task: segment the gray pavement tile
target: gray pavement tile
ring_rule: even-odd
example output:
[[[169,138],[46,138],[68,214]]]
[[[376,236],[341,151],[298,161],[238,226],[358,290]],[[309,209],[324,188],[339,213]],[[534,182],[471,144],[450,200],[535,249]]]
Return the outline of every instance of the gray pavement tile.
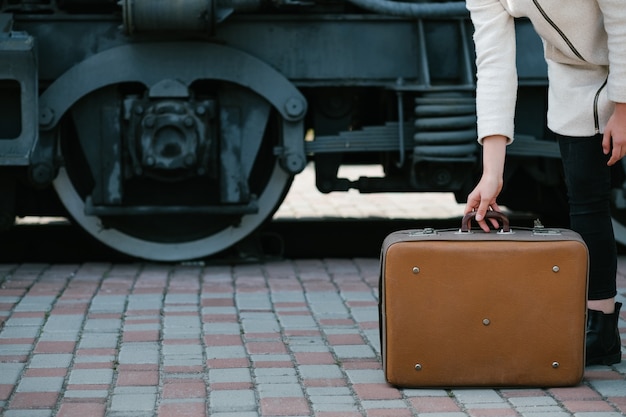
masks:
[[[114,371],[111,369],[73,369],[69,375],[69,384],[80,385],[109,385],[113,381],[114,375]]]
[[[8,410],[4,412],[3,416],[6,417],[52,417],[54,412],[53,410],[49,410],[45,409],[39,410],[27,409],[29,410]]]
[[[119,356],[119,360],[120,364],[159,364],[160,347],[158,343],[154,342],[135,342],[133,343],[126,343],[121,346]]]
[[[134,413],[141,412],[152,412],[156,406],[157,394],[134,393],[130,394],[119,394],[113,393],[111,400],[110,410],[113,412],[120,411],[126,411]]]
[[[256,411],[258,408],[255,392],[252,390],[215,390],[210,392],[209,397],[209,408],[210,414],[224,412],[247,412]]]
[[[16,392],[60,392],[64,382],[65,377],[23,377],[20,381],[16,388]]]
[[[0,363],[0,384],[15,385],[19,378],[22,372],[26,365],[22,363]]]
[[[32,357],[28,366],[30,368],[68,368],[74,358],[74,354],[34,354]]]

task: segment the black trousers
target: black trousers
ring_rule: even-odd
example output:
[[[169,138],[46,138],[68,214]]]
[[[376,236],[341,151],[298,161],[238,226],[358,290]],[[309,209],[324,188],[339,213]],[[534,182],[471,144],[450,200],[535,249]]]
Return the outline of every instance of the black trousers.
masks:
[[[568,137],[557,135],[563,163],[570,213],[570,228],[580,234],[588,247],[590,263],[588,299],[593,300],[612,298],[617,294],[616,287],[617,251],[611,219],[610,205],[611,189],[611,169],[607,165],[609,156],[603,154],[601,145],[602,135],[598,135],[591,137]]]

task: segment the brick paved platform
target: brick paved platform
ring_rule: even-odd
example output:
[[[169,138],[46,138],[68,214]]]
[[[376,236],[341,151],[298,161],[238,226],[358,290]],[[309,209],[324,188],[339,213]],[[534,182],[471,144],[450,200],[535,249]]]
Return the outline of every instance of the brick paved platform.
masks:
[[[0,264],[0,415],[11,417],[171,417],[255,417],[259,416],[379,417],[396,416],[453,417],[494,417],[501,416],[558,417],[562,416],[607,417],[626,415],[626,360],[616,367],[596,366],[587,368],[583,383],[577,387],[552,389],[396,389],[386,384],[381,368],[377,309],[378,259],[347,259],[289,260],[232,265],[132,263],[126,264]],[[626,303],[626,258],[619,258],[619,300]],[[459,206],[436,198],[427,207],[442,204],[437,213],[455,213]],[[380,195],[384,211],[395,205],[394,195]],[[623,338],[626,342],[626,311],[619,320]],[[299,215],[290,211],[300,199],[294,199],[280,215]],[[363,215],[395,216],[390,211]],[[307,212],[301,217],[327,215]]]

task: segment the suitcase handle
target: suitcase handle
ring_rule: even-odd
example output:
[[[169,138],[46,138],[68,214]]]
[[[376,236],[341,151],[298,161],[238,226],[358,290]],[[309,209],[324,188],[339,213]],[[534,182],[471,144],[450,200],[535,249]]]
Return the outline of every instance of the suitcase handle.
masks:
[[[486,212],[485,219],[490,218],[495,218],[502,223],[502,233],[510,233],[510,225],[508,217],[504,213],[497,211],[491,210]],[[462,223],[460,231],[463,232],[469,232],[471,229],[470,225],[472,220],[475,218],[476,212],[470,212],[465,214],[462,220]]]

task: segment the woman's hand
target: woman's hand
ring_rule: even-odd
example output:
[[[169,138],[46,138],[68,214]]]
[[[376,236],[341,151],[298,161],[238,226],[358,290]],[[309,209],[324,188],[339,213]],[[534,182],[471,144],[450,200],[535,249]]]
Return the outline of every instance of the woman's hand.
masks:
[[[484,231],[489,232],[490,229],[485,220],[485,218],[487,211],[492,210],[501,211],[496,201],[496,198],[500,192],[502,187],[502,179],[487,177],[483,175],[480,181],[473,191],[469,194],[464,212],[466,214],[473,211],[476,211],[475,220]],[[491,218],[490,221],[494,228],[498,228],[498,223],[496,219]]]
[[[484,232],[489,232],[490,229],[485,220],[485,217],[488,210],[500,210],[498,205],[496,199],[502,189],[503,183],[503,176],[506,147],[508,140],[505,136],[496,135],[483,138],[483,174],[479,182],[472,192],[468,196],[466,206],[464,210],[465,214],[474,211],[476,212],[475,219]],[[498,227],[498,223],[496,219],[489,219],[493,227]]]
[[[605,155],[611,155],[606,165],[612,166],[624,157],[626,154],[626,103],[616,103],[614,111],[608,121],[603,136],[602,147]]]

